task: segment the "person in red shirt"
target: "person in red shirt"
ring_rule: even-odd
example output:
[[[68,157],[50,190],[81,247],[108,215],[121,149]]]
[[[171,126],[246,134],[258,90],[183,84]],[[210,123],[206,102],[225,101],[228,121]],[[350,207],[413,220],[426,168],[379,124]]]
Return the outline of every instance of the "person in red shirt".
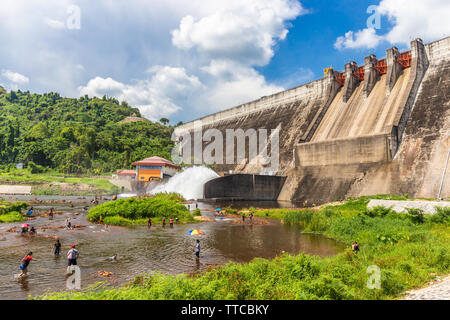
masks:
[[[31,260],[40,261],[32,257],[32,252],[30,251],[22,260],[22,262],[20,266],[21,272],[22,273],[18,276],[20,277],[25,276],[27,273],[27,269],[29,264]]]

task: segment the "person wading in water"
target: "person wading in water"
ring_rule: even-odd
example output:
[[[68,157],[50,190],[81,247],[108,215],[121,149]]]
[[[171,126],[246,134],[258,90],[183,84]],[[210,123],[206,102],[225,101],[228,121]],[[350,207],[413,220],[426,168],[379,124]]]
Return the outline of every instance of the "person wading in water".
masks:
[[[29,264],[31,260],[40,261],[32,257],[33,252],[32,254],[31,250],[22,260],[20,267],[21,272],[18,277],[19,279],[25,276],[27,276],[26,275],[28,271],[27,269]]]
[[[59,239],[57,239],[54,245],[54,254],[55,256],[59,256],[61,247],[61,243],[60,243]]]
[[[68,261],[68,266],[75,265],[77,265],[77,260],[79,256],[79,252],[76,248],[75,250],[75,246],[73,243],[72,248],[72,249],[68,251],[67,255]]]
[[[196,242],[195,250],[195,254],[197,258],[197,260],[200,256],[200,240],[197,239]]]
[[[152,225],[152,220],[153,219],[149,218],[147,224],[148,228],[150,229]]]

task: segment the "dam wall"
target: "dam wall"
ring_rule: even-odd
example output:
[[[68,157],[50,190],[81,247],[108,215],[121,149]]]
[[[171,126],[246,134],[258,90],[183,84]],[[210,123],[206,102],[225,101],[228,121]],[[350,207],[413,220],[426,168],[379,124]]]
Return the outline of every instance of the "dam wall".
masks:
[[[217,178],[209,181],[204,186],[204,198],[207,199],[232,200],[244,200],[267,201],[276,201],[283,186],[286,177],[261,175],[241,174],[236,174]]]
[[[187,132],[194,136],[193,132],[195,124],[201,123],[203,133],[210,129],[217,129],[225,136],[227,129],[241,129],[245,131],[252,129],[265,129],[270,130],[280,128],[279,151],[280,172],[293,165],[293,150],[295,145],[307,131],[311,123],[315,122],[321,110],[334,99],[337,85],[332,75],[325,78],[314,81],[301,86],[266,97],[257,100],[225,111],[216,113],[182,125],[175,128],[175,134],[180,135]],[[265,169],[260,165],[252,165],[246,148],[246,160],[242,163],[227,164],[224,158],[223,163],[215,166],[215,171],[228,173],[230,169],[237,173],[261,173]],[[222,153],[226,155],[225,145]],[[209,144],[204,142],[204,146]]]
[[[424,45],[420,39],[412,41],[410,50],[401,52],[395,47],[388,49],[385,58],[379,59],[373,55],[365,57],[362,67],[350,61],[342,72],[331,70],[323,78],[301,86],[199,119],[204,129],[214,128],[224,132],[228,129],[269,129],[280,128],[280,165],[277,175],[287,177],[278,200],[310,200],[317,203],[354,196],[382,193],[405,194],[418,197],[436,197],[442,180],[442,198],[450,197],[450,167],[443,176],[447,154],[450,147],[450,37]],[[252,165],[247,156],[244,162],[232,164],[220,164],[215,166],[216,171],[253,174],[259,174],[264,168]],[[177,132],[193,132],[194,121],[175,128]]]
[[[390,95],[396,90],[395,85],[402,83],[407,93],[410,87],[410,94],[392,95],[393,103],[389,103],[391,107],[400,106],[395,113],[390,110],[386,117],[389,121],[382,120],[384,112],[377,112],[376,118],[379,124],[371,127],[377,132],[384,130],[388,137],[391,150],[394,139],[398,137],[396,152],[391,152],[391,160],[372,162],[357,157],[348,162],[331,160],[326,164],[306,166],[299,165],[284,174],[288,177],[280,195],[279,200],[309,200],[317,203],[365,195],[382,194],[408,194],[413,197],[436,198],[442,181],[441,198],[450,198],[450,168],[444,170],[450,142],[450,38],[446,38],[424,46],[428,66],[422,77],[411,78],[406,82],[401,79],[402,73],[391,90]],[[345,140],[328,140],[345,148]],[[376,86],[383,85],[382,76],[371,92],[377,91]],[[367,129],[367,123],[372,121],[366,119],[361,132]],[[339,158],[344,156],[331,152],[327,159],[332,159],[334,153]],[[366,111],[359,112],[370,118],[371,114]],[[389,126],[384,129],[380,123],[384,122]],[[395,133],[388,134],[390,125]],[[416,92],[413,100],[411,93]],[[410,73],[414,72],[412,64]]]
[[[387,50],[387,69],[386,74],[381,74],[375,80],[372,72],[375,56],[365,57],[364,77],[361,81],[355,75],[358,69],[357,63],[351,62],[346,65],[344,88],[335,96],[323,118],[309,142],[296,145],[296,160],[303,160],[294,164],[298,166],[316,166],[337,164],[368,163],[390,161],[395,154],[400,143],[402,135],[421,81],[428,65],[424,46],[420,40],[411,41],[411,51],[402,53],[406,57],[411,59],[410,66],[404,68],[398,61],[401,54],[395,47]]]

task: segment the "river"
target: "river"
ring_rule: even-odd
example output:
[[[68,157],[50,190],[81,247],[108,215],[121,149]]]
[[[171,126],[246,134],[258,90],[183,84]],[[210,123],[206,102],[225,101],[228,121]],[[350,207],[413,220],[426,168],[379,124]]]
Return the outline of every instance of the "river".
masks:
[[[145,226],[127,227],[107,227],[87,222],[84,208],[88,203],[88,199],[73,197],[63,197],[72,201],[73,208],[66,203],[39,204],[34,205],[35,209],[46,211],[51,207],[60,212],[52,221],[45,217],[40,217],[28,222],[37,229],[39,235],[32,237],[25,237],[13,232],[6,232],[8,228],[20,226],[21,223],[7,224],[0,224],[0,299],[25,299],[30,295],[39,295],[48,291],[65,290],[66,274],[66,261],[65,254],[70,248],[71,244],[76,244],[80,252],[79,263],[82,274],[82,288],[99,281],[107,281],[115,285],[121,285],[140,274],[156,271],[169,274],[192,273],[203,271],[210,266],[222,265],[232,261],[240,263],[248,262],[257,257],[272,259],[284,251],[291,254],[305,253],[313,255],[328,256],[334,255],[343,249],[342,245],[319,235],[304,234],[296,227],[286,226],[275,220],[261,219],[259,225],[239,224],[237,219],[218,219],[213,215],[216,204],[198,203],[203,215],[215,221],[189,224],[163,228],[159,225],[149,229]],[[33,256],[41,261],[32,261],[29,267],[29,276],[23,281],[14,280],[14,275],[19,273],[19,265],[22,258],[29,251],[33,251]],[[63,246],[61,256],[55,258],[52,253],[54,240],[54,236],[58,236]],[[196,238],[201,239],[202,251],[200,261],[194,257],[194,248]],[[72,218],[72,224],[84,226],[73,230],[62,229],[67,217]],[[205,236],[187,236],[188,230],[197,228],[204,232]],[[99,270],[112,272],[111,276],[105,278],[97,274]],[[115,254],[119,254],[116,262],[107,259]],[[47,201],[51,199],[61,199],[61,197],[39,197]],[[18,197],[22,200],[30,200],[25,197]]]

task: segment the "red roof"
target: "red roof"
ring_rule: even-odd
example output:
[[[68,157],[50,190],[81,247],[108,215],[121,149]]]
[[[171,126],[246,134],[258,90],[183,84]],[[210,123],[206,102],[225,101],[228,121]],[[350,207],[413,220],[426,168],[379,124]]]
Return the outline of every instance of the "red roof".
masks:
[[[139,165],[158,166],[167,166],[177,168],[181,168],[168,160],[157,156],[153,156],[153,157],[143,159],[143,160],[132,163],[132,165],[136,165],[135,166]]]
[[[118,170],[117,173],[117,175],[122,176],[134,176],[136,175],[136,171],[134,170]]]

